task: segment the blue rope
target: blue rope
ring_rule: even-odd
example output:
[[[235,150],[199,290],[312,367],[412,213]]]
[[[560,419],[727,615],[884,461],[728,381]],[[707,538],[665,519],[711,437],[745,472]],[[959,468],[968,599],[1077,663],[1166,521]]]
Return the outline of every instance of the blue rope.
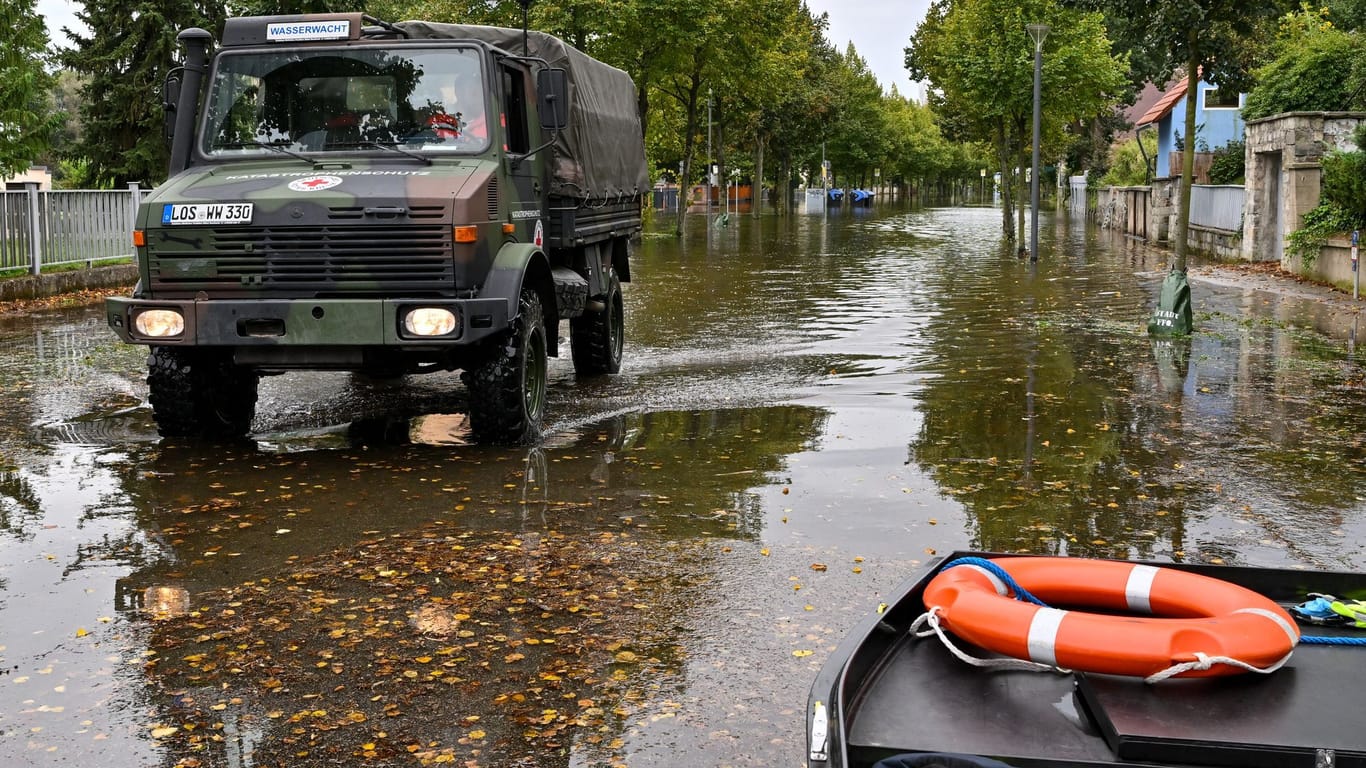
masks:
[[[961,565],[975,565],[993,574],[1005,584],[1014,594],[1016,598],[1044,607],[1049,607],[1045,603],[1019,585],[1010,574],[991,560],[975,557],[963,557],[947,563],[941,570]]]
[[[1319,636],[1311,636],[1301,635],[1300,642],[1305,644],[1326,645],[1357,646],[1361,646],[1366,647],[1366,637],[1341,637]]]
[[[1044,607],[1049,606],[1017,583],[1010,574],[991,560],[975,557],[963,557],[945,564],[941,570],[945,570],[961,565],[975,565],[989,572],[998,578],[1009,588],[1016,598]],[[1300,642],[1305,644],[1351,646],[1366,647],[1366,637],[1338,637],[1301,635]]]

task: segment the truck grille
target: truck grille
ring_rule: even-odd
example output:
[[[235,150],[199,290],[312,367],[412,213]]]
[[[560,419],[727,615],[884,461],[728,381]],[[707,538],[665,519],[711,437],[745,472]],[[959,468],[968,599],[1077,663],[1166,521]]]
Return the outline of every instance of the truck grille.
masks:
[[[247,296],[327,298],[365,296],[453,297],[455,284],[449,229],[441,225],[219,228],[189,232],[163,231],[149,239],[149,263],[153,291],[194,294],[202,291],[216,298]]]

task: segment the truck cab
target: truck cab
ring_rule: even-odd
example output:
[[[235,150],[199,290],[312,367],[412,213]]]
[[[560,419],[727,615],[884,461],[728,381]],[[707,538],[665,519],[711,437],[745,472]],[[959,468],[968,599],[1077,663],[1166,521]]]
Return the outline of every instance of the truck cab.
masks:
[[[167,81],[167,123],[172,142],[170,176],[140,206],[134,235],[140,280],[132,296],[107,300],[107,322],[124,341],[149,346],[149,398],[160,433],[170,436],[237,437],[250,431],[259,376],[298,370],[349,370],[380,376],[460,370],[468,391],[470,427],[478,440],[527,443],[539,437],[546,401],[547,357],[559,355],[558,322],[569,318],[575,372],[596,376],[619,371],[623,349],[621,283],[629,281],[629,240],[640,227],[640,200],[648,181],[630,77],[546,35],[499,28],[407,22],[391,25],[358,13],[228,19],[218,51],[209,54],[210,35],[199,29],[184,30],[185,66]],[[595,143],[631,135],[624,162],[598,163]],[[510,50],[520,39],[528,41],[522,54]]]

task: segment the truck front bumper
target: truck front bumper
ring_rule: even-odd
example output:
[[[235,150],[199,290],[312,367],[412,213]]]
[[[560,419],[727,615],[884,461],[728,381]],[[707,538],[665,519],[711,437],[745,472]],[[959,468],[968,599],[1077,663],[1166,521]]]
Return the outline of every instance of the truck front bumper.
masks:
[[[107,324],[127,343],[175,346],[216,346],[239,347],[262,346],[380,346],[410,348],[474,344],[509,327],[508,304],[504,299],[331,299],[303,300],[157,300],[118,297],[105,299]],[[455,316],[454,330],[439,336],[421,336],[405,330],[404,319],[412,310],[425,308],[446,309]],[[179,314],[184,329],[172,335],[155,336],[139,331],[138,315],[153,310],[164,310]]]

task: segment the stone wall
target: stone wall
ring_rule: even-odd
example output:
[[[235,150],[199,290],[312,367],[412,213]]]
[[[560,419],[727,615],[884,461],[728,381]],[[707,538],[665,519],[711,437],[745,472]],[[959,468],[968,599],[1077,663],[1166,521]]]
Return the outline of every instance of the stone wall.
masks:
[[[1227,230],[1210,227],[1204,227],[1192,224],[1189,228],[1187,243],[1190,250],[1225,261],[1240,259],[1242,254],[1242,236],[1241,232]]]
[[[1241,258],[1252,261],[1282,261],[1283,268],[1294,269],[1286,260],[1284,246],[1288,234],[1299,228],[1304,214],[1318,204],[1320,191],[1320,159],[1332,149],[1353,150],[1352,131],[1366,117],[1366,113],[1332,112],[1291,112],[1246,123],[1246,192]]]

